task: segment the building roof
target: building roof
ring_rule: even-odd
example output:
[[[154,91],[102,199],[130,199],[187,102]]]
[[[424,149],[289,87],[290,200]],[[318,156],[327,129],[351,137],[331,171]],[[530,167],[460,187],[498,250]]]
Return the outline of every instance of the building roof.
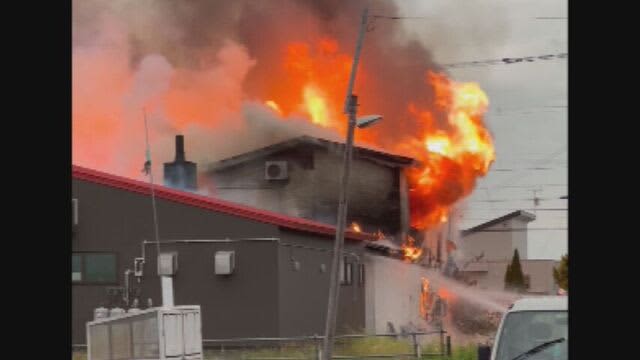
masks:
[[[218,171],[249,161],[259,158],[284,150],[296,147],[302,145],[310,145],[327,148],[344,147],[343,143],[333,141],[325,139],[304,135],[287,140],[248,152],[215,162],[209,166],[208,171]],[[414,164],[415,160],[411,158],[360,146],[354,146],[353,151],[354,157],[365,159],[390,167],[406,167]]]
[[[242,205],[192,193],[157,185],[153,188],[157,198],[187,205],[215,212],[222,213],[260,222],[271,224],[284,228],[301,231],[324,235],[334,235],[336,230],[334,226],[329,225],[305,219],[288,216]],[[151,195],[151,187],[149,183],[131,179],[79,166],[72,165],[72,178],[144,195]],[[344,233],[346,239],[367,241],[373,241],[377,238],[374,234],[360,233],[348,230]]]
[[[476,232],[486,229],[494,225],[507,221],[511,219],[518,218],[527,222],[532,221],[536,219],[535,215],[522,210],[518,210],[503,216],[462,231],[462,235],[465,236],[470,234]]]

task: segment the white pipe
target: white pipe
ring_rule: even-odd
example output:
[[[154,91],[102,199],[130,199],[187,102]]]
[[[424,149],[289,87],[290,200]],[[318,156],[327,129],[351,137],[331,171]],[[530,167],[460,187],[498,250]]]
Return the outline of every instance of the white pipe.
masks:
[[[170,276],[161,276],[162,303],[162,306],[166,308],[170,308],[174,306],[173,278]]]

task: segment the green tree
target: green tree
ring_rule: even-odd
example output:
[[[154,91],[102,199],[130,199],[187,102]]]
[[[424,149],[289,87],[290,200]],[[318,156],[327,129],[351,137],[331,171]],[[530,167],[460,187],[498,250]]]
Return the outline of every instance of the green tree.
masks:
[[[522,291],[526,290],[525,280],[520,261],[519,254],[517,248],[514,252],[513,258],[511,264],[507,266],[507,270],[505,274],[505,289],[518,291]]]
[[[505,287],[507,289],[509,288],[509,284],[511,284],[513,276],[512,277],[511,264],[507,264],[507,266],[504,279]]]
[[[553,268],[553,276],[556,283],[560,288],[566,291],[568,290],[568,253],[562,256],[559,266]]]

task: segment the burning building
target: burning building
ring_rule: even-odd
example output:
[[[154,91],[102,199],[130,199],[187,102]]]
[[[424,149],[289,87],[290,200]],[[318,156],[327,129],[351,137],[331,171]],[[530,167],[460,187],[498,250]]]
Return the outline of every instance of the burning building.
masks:
[[[216,162],[209,167],[206,174],[215,185],[216,197],[267,210],[335,225],[338,205],[337,200],[344,144],[324,139],[307,136],[302,136]],[[409,216],[408,190],[404,169],[415,164],[411,158],[358,146],[354,150],[351,180],[349,186],[349,205],[347,223],[357,227],[358,231],[373,233],[379,230],[388,235],[399,235],[408,231]]]
[[[148,185],[139,180],[144,137],[141,110],[149,114],[149,142],[160,159],[171,158],[175,133],[187,135],[191,162],[186,160],[184,138],[177,137],[174,161],[164,166],[164,187],[158,187],[158,215],[163,249],[178,252],[180,268],[175,285],[177,303],[202,303],[204,337],[299,335],[321,333],[328,277],[326,266],[334,228],[341,144],[316,137],[321,131],[343,139],[347,124],[341,113],[356,34],[354,26],[366,1],[241,0],[230,2],[196,0],[187,2],[78,0],[73,2],[73,129],[74,197],[80,219],[74,234],[73,308],[74,342],[82,343],[84,323],[107,292],[128,294],[124,274],[135,266],[135,257],[142,257],[144,265],[139,289],[143,304],[148,297],[157,304],[159,291],[154,274],[153,232]],[[407,38],[396,22],[387,22],[384,29],[367,33],[355,91],[359,97],[359,113],[383,114],[386,120],[369,129],[357,132],[348,214],[353,230],[349,232],[347,248],[352,254],[344,268],[340,323],[355,329],[366,327],[366,317],[384,311],[384,296],[365,309],[365,287],[351,276],[368,271],[355,261],[364,252],[362,240],[378,238],[366,233],[380,231],[404,240],[407,229],[432,230],[443,226],[453,205],[471,193],[478,178],[486,175],[495,157],[492,138],[483,120],[490,101],[477,83],[454,82],[420,42]],[[238,270],[231,277],[214,274],[212,263],[217,251],[236,251]],[[403,251],[419,258],[430,254],[441,263],[446,246],[441,236],[436,251],[426,254],[417,249],[423,238],[414,235],[415,243],[406,243]],[[307,125],[303,136],[272,145],[265,133],[284,133],[302,123]],[[377,13],[391,17],[400,15],[392,1],[372,1]],[[246,109],[254,107],[269,115],[270,131],[255,130],[258,116]],[[375,292],[380,297],[386,281],[402,282],[381,267]],[[205,182],[198,181],[196,162],[207,182],[213,184],[207,197],[199,195]],[[402,294],[419,297],[419,283],[408,282]],[[238,150],[239,144],[260,147],[255,151]],[[225,239],[271,239],[267,241],[229,241]],[[393,259],[404,266],[417,266]]]

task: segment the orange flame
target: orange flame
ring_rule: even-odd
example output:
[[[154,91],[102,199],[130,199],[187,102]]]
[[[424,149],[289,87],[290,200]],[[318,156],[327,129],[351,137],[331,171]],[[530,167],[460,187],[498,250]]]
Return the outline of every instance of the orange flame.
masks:
[[[419,308],[422,319],[427,319],[428,313],[429,311],[431,298],[430,293],[430,281],[426,278],[422,277],[421,282],[420,304],[420,308]]]
[[[265,100],[265,105],[277,112],[278,114],[282,114],[282,112],[280,108],[276,102],[272,100],[267,100],[266,102]]]
[[[411,236],[407,236],[407,241],[401,245],[402,250],[404,259],[411,262],[418,260],[421,256],[423,252],[423,248],[415,246],[415,240]]]
[[[451,80],[444,74],[427,70],[425,77],[425,85],[431,88],[434,96],[431,107],[422,108],[410,99],[404,99],[408,113],[418,125],[418,132],[393,134],[398,140],[388,150],[408,155],[419,161],[419,165],[406,171],[410,189],[411,226],[420,229],[428,228],[447,221],[451,206],[457,201],[471,193],[478,177],[486,175],[495,157],[495,152],[490,134],[483,124],[483,116],[489,105],[487,96],[476,83],[459,83]],[[332,129],[342,134],[346,131],[346,122],[341,111],[352,59],[339,51],[340,47],[336,41],[327,37],[319,39],[314,46],[304,43],[290,43],[285,51],[284,66],[290,79],[287,91],[281,91],[277,100],[286,114],[296,110],[306,114],[311,122],[319,126]],[[373,128],[356,133],[356,140],[376,146],[391,134]],[[421,251],[406,246],[407,257],[416,258],[420,256]],[[360,70],[359,78],[365,83],[368,76],[365,67]],[[368,99],[374,103],[378,99]]]

